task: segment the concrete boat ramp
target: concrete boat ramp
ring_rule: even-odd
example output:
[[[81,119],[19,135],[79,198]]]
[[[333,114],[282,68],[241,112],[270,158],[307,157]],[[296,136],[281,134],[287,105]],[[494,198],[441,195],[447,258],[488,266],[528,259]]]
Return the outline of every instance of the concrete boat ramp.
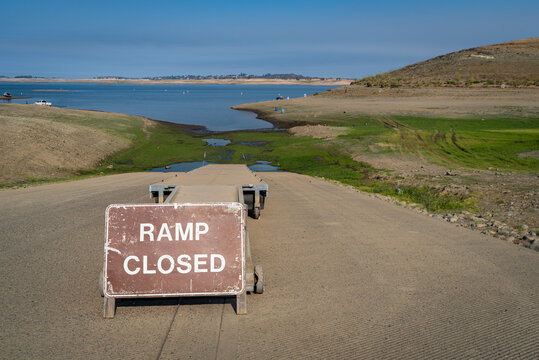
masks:
[[[247,218],[253,261],[264,265],[265,289],[264,294],[248,296],[248,315],[235,315],[232,297],[133,299],[118,301],[115,319],[103,319],[103,301],[98,292],[97,278],[103,263],[104,210],[110,203],[149,203],[148,186],[152,184],[175,185],[174,173],[140,173],[91,178],[79,181],[0,191],[1,272],[0,358],[103,359],[326,358],[394,359],[413,358],[539,359],[539,280],[538,253],[405,209],[341,186],[305,176],[283,172],[260,175],[271,191],[260,219]]]

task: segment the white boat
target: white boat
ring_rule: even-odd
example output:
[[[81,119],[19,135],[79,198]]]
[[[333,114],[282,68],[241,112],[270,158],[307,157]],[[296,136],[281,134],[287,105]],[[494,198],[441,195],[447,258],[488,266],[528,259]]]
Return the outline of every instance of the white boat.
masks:
[[[45,101],[47,100],[38,100],[40,101],[37,101],[33,104],[39,105],[50,106],[53,104],[50,102]]]

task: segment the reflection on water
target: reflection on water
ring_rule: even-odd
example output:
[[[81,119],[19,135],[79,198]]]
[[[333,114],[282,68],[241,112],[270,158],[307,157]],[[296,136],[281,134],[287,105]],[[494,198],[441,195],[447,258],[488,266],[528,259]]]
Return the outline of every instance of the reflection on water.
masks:
[[[201,167],[210,164],[216,164],[214,163],[207,162],[203,161],[199,161],[201,162],[189,162],[179,163],[168,165],[164,167],[163,167],[154,168],[148,171],[152,172],[187,172]]]
[[[278,172],[280,171],[279,167],[270,165],[270,162],[266,161],[257,161],[256,164],[248,166],[252,171],[263,172]]]
[[[154,168],[148,171],[155,172],[187,172],[201,167],[207,165],[216,163],[202,161],[200,162],[189,162],[179,163],[168,165],[164,167]],[[280,171],[279,167],[270,165],[270,162],[266,161],[258,161],[254,164],[247,167],[253,171],[262,172],[276,172]]]
[[[246,141],[242,142],[239,142],[236,144],[249,146],[253,146],[257,147],[262,146],[269,143],[269,141]]]
[[[220,147],[228,145],[232,141],[224,139],[209,138],[207,139],[201,139],[206,142],[207,142],[207,145],[210,146],[216,147]]]

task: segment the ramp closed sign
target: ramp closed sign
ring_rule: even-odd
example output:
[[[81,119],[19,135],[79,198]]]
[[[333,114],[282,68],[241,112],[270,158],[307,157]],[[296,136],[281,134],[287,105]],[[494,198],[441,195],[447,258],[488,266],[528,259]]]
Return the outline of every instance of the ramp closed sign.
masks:
[[[111,205],[107,208],[106,217],[104,273],[104,292],[106,297],[152,297],[214,295],[237,295],[243,292],[245,287],[244,227],[245,223],[243,205],[239,203],[206,203],[202,204],[154,204],[132,205]]]

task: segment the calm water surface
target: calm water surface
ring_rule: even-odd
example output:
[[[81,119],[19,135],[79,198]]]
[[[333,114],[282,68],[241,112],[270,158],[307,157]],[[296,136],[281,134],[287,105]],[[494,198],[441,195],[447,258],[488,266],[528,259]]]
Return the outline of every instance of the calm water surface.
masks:
[[[0,93],[9,92],[14,96],[26,96],[30,99],[12,99],[13,103],[31,103],[43,99],[52,102],[52,106],[78,109],[95,110],[145,116],[152,119],[184,124],[202,125],[211,131],[224,131],[250,129],[262,129],[273,128],[272,124],[256,118],[253,113],[231,110],[230,107],[238,104],[271,100],[275,99],[278,95],[293,98],[324,91],[335,86],[273,85],[195,85],[191,84],[173,85],[102,84],[72,83],[16,83],[0,82]],[[287,102],[283,99],[283,108]]]
[[[160,167],[149,170],[151,172],[188,172],[206,165],[215,164],[215,163],[203,161],[198,162],[187,162],[181,163],[171,164],[166,167]],[[262,172],[278,172],[280,171],[279,167],[270,165],[269,161],[258,161],[254,164],[247,167],[253,171]]]

